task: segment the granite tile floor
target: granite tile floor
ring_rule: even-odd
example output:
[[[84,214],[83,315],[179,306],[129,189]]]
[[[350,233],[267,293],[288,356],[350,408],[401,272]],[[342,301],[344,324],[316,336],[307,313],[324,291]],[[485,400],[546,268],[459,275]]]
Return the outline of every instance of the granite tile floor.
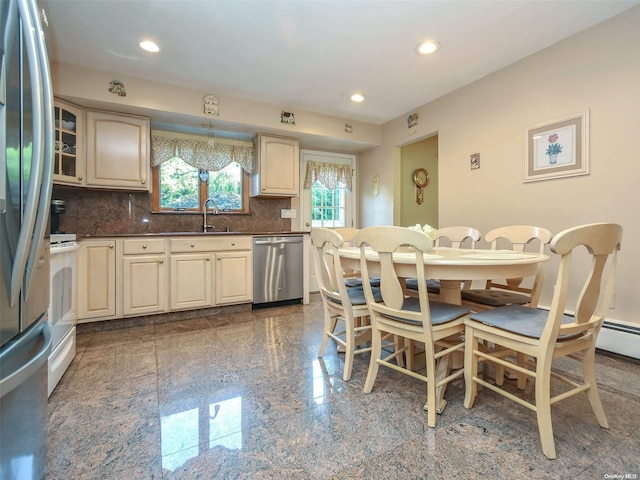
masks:
[[[269,308],[242,313],[78,335],[78,354],[49,401],[47,479],[298,479],[437,479],[446,478],[573,479],[640,478],[640,362],[604,353],[597,356],[597,377],[611,429],[599,428],[585,395],[576,396],[552,407],[558,459],[551,461],[542,456],[534,413],[488,390],[481,391],[472,410],[463,408],[463,381],[451,384],[446,395],[448,403],[435,428],[426,427],[425,384],[399,373],[382,368],[372,394],[362,392],[368,365],[368,354],[357,356],[351,381],[342,381],[343,358],[332,343],[322,359],[317,357],[323,319],[320,297],[312,294],[311,304]],[[572,373],[576,364],[566,360],[555,367]]]

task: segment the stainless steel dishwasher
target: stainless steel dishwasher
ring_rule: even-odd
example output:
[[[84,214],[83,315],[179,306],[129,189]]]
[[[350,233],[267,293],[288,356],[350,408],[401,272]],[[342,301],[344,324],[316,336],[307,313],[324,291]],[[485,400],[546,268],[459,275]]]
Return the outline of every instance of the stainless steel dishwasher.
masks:
[[[303,295],[303,235],[288,235],[284,236],[255,236],[253,242],[253,306],[263,306],[276,302],[290,302],[302,299]]]

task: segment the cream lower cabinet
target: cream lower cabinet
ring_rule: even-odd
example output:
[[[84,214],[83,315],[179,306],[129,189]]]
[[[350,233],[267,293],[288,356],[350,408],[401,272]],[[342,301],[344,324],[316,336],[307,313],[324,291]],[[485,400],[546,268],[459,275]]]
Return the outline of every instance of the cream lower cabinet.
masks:
[[[78,310],[79,322],[86,322],[176,311],[252,302],[252,236],[224,236],[214,237],[202,236],[156,237],[150,236],[113,239],[80,240],[78,264]]]
[[[172,310],[252,302],[252,238],[248,236],[200,236],[198,237],[175,237],[170,239],[171,271],[170,305]]]
[[[234,304],[248,302],[252,301],[252,255],[251,251],[241,250],[239,251],[233,251],[217,252],[215,255],[215,300],[217,305]]]
[[[113,239],[101,239],[99,240],[84,240],[79,243],[77,278],[77,306],[79,322],[115,318],[120,312],[118,308],[116,292],[116,279],[117,241]]]
[[[170,298],[170,310],[176,310],[191,309],[209,307],[213,305],[213,255],[209,253],[195,253],[191,254],[179,253],[171,255],[170,266],[171,275]]]
[[[167,308],[167,271],[165,239],[125,239],[123,243],[122,268],[122,316],[151,314],[165,312]]]

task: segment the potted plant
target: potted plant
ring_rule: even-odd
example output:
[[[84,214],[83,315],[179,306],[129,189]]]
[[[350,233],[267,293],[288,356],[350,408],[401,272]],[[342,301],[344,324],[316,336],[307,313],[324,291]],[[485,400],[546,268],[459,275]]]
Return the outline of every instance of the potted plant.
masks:
[[[555,133],[550,135],[548,139],[549,145],[545,153],[549,158],[551,164],[557,164],[557,158],[558,154],[562,152],[563,148],[561,144],[557,142],[559,136]]]

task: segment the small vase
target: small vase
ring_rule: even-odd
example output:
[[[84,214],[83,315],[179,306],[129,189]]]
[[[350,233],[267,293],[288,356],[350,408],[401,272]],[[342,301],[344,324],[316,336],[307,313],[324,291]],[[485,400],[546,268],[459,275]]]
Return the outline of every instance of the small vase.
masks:
[[[557,153],[555,154],[549,154],[550,165],[551,164],[555,164],[557,163],[557,159],[558,155]]]

